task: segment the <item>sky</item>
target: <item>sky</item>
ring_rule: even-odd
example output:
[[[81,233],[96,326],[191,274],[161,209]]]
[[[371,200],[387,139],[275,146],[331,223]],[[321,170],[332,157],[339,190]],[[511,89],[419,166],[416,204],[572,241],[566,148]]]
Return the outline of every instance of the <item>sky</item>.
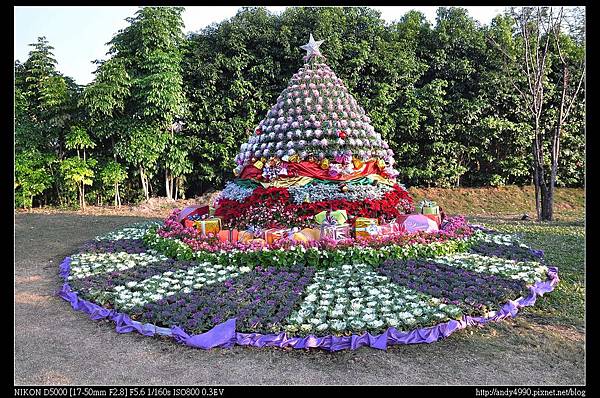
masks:
[[[91,62],[98,59],[106,59],[107,44],[119,30],[129,26],[125,19],[134,15],[139,7],[123,6],[15,6],[14,11],[14,59],[23,62],[27,59],[30,49],[29,44],[36,42],[38,36],[45,36],[51,45],[57,62],[57,69],[63,74],[71,77],[79,84],[89,84],[93,79],[93,72],[96,66]],[[186,33],[197,31],[214,22],[219,22],[230,18],[235,15],[239,7],[235,6],[197,6],[184,8],[183,18]],[[431,23],[435,22],[436,7],[381,6],[376,8],[382,12],[382,18],[387,22],[398,20],[407,12],[412,9],[420,10]],[[467,8],[471,16],[482,24],[488,24],[495,16],[503,11],[503,6],[472,6]],[[287,7],[265,7],[271,12],[280,13]]]

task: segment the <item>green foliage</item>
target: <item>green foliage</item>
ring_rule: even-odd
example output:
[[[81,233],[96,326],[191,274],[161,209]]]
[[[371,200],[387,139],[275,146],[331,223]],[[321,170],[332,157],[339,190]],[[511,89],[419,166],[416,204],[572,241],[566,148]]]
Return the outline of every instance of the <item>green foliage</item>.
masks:
[[[15,157],[15,206],[32,207],[33,203],[33,198],[43,193],[46,189],[50,188],[53,181],[52,177],[48,170],[49,163],[53,161],[52,155],[44,155],[33,149],[28,149],[17,153]]]
[[[100,175],[101,180],[103,184],[112,186],[112,185],[121,183],[126,180],[127,176],[127,172],[122,165],[112,159],[105,164],[101,170]]]
[[[341,249],[331,249],[323,250],[315,248],[306,248],[300,245],[286,250],[230,251],[213,252],[200,250],[195,252],[187,245],[176,239],[164,238],[158,235],[155,228],[150,228],[143,238],[145,245],[167,256],[186,261],[194,260],[200,263],[205,262],[233,265],[239,267],[246,266],[253,268],[259,265],[264,266],[284,267],[296,264],[310,264],[318,268],[325,268],[347,264],[368,264],[376,268],[384,259],[402,259],[440,256],[467,251],[478,239],[476,235],[463,239],[457,239],[427,244],[393,245],[378,248],[372,247],[349,247]]]
[[[75,186],[84,185],[92,185],[93,181],[94,173],[93,167],[97,164],[97,161],[93,159],[89,159],[86,161],[77,157],[73,157],[62,160],[60,168],[66,182]]]
[[[91,139],[89,135],[86,130],[78,126],[72,126],[69,133],[66,137],[65,146],[68,149],[91,149],[96,147],[96,145]]]
[[[54,187],[33,196],[52,203],[68,201],[74,186],[60,176],[59,161],[76,155],[78,150],[93,149],[95,159],[112,159],[132,171],[120,184],[124,201],[136,200],[147,194],[144,179],[148,176],[150,187],[162,186],[161,179],[186,178],[186,197],[201,193],[211,186],[218,188],[232,176],[235,154],[303,62],[301,48],[311,32],[317,40],[326,40],[321,48],[329,64],[370,117],[375,128],[394,150],[400,181],[408,185],[441,187],[530,184],[532,179],[532,125],[523,102],[508,77],[515,76],[517,86],[527,84],[524,76],[518,74],[522,45],[510,13],[498,15],[489,25],[481,26],[459,7],[439,8],[435,24],[429,24],[421,12],[411,11],[393,23],[386,24],[377,11],[367,7],[290,7],[277,16],[260,7],[242,7],[234,17],[184,37],[181,7],[142,7],[128,21],[129,25],[115,34],[109,44],[109,59],[96,62],[95,80],[81,90],[71,79],[58,73],[50,44],[43,36],[37,39],[25,63],[15,62],[15,152],[33,151],[56,158],[58,163],[39,164],[48,171]],[[585,163],[585,90],[581,91],[561,134],[558,186],[583,186]],[[573,80],[580,62],[585,59],[585,36],[576,24],[561,37],[561,46]],[[546,130],[553,129],[562,93],[547,86],[548,111],[541,122]],[[550,81],[561,80],[563,72],[554,45],[548,60]],[[170,131],[175,121],[185,122],[183,131]],[[574,22],[581,21],[580,13],[569,16]]]

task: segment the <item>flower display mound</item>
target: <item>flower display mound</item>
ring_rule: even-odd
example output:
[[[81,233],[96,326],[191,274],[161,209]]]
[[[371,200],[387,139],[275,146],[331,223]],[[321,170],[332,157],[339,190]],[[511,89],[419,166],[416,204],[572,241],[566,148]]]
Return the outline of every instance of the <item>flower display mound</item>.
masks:
[[[245,229],[250,226],[269,228],[278,226],[289,227],[306,227],[315,214],[327,210],[345,209],[349,215],[348,224],[353,225],[357,217],[377,219],[381,224],[413,210],[412,200],[404,187],[395,180],[399,173],[394,169],[394,153],[380,133],[376,132],[366,111],[357,102],[344,83],[328,65],[319,48],[322,41],[317,42],[312,39],[302,48],[306,50],[305,62],[291,78],[270,109],[242,144],[235,158],[234,180],[229,182],[215,201],[215,214],[227,228]]]
[[[434,342],[470,325],[481,324],[515,316],[521,307],[534,304],[537,297],[552,290],[558,282],[557,269],[546,264],[542,252],[525,246],[516,236],[502,234],[468,225],[462,217],[455,217],[438,233],[403,235],[392,241],[368,241],[345,245],[339,242],[321,242],[318,246],[270,247],[232,247],[228,249],[204,242],[198,247],[187,244],[176,236],[160,237],[161,223],[145,223],[117,230],[88,242],[61,264],[59,273],[65,280],[59,295],[92,318],[113,320],[119,333],[136,331],[148,336],[159,335],[170,336],[180,343],[204,349],[237,345],[303,348],[319,348],[332,351],[368,346],[383,349],[391,345]]]

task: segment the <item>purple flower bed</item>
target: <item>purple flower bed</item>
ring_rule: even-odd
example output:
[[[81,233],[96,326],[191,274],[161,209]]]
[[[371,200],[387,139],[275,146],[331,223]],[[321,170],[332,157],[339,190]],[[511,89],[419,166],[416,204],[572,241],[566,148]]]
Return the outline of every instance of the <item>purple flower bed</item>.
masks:
[[[522,247],[515,245],[505,245],[492,242],[481,242],[472,247],[469,251],[472,253],[490,257],[492,256],[521,262],[532,261],[542,262],[544,254],[542,250],[538,250]]]
[[[146,247],[142,239],[121,239],[119,240],[102,240],[100,241],[94,240],[86,242],[79,248],[78,253],[104,253],[125,252],[131,254],[136,254],[146,252]]]
[[[527,288],[524,281],[503,278],[495,275],[483,274],[432,262],[427,259],[418,259],[414,260],[386,260],[379,269],[380,273],[387,276],[394,282],[430,295],[440,299],[444,303],[457,305],[468,315],[482,315],[486,312],[499,309],[499,305],[522,294],[527,294]]]
[[[208,285],[188,294],[178,294],[132,309],[133,318],[138,320],[168,327],[176,325],[182,327],[188,334],[202,333],[231,318],[237,318],[236,328],[240,330],[260,332],[270,332],[277,329],[289,315],[299,300],[305,287],[311,280],[314,274],[314,268],[297,265],[288,269],[256,267],[250,272],[220,284]]]
[[[168,271],[179,270],[186,270],[192,267],[198,266],[198,262],[184,261],[169,259],[161,262],[151,263],[144,266],[139,266],[122,271],[116,271],[104,274],[100,274],[78,279],[74,279],[69,282],[73,290],[80,292],[82,298],[99,300],[99,304],[107,304],[101,300],[103,299],[92,292],[97,291],[105,292],[110,290],[116,286],[122,285],[132,281],[141,281]]]

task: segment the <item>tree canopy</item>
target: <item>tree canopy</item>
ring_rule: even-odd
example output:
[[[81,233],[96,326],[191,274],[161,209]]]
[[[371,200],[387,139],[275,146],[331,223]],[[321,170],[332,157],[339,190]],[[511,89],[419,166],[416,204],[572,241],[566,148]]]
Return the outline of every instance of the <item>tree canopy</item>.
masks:
[[[328,63],[371,118],[374,127],[395,151],[399,181],[407,185],[451,187],[533,183],[531,141],[534,127],[526,111],[526,105],[514,87],[528,83],[519,72],[519,52],[523,44],[510,11],[500,14],[484,27],[460,7],[439,8],[433,25],[419,11],[411,11],[393,23],[385,23],[378,11],[367,7],[290,7],[280,14],[273,14],[261,7],[242,7],[234,17],[184,36],[181,7],[141,7],[128,21],[129,25],[112,36],[106,60],[96,61],[95,80],[82,88],[56,70],[53,48],[43,36],[34,44],[27,60],[15,63],[15,96],[16,204],[31,206],[33,202],[69,205],[77,202],[78,192],[89,201],[134,201],[154,195],[174,196],[179,186],[179,195],[193,196],[233,178],[234,155],[302,63],[302,46],[311,32],[317,40],[326,40],[320,48]],[[583,87],[561,132],[561,150],[556,179],[559,186],[582,186],[584,182],[585,118],[585,91]],[[560,80],[565,70],[574,73],[585,57],[585,35],[581,28],[581,14],[574,13],[561,36],[560,55],[556,46],[549,47],[549,81]],[[540,125],[549,132],[553,128],[561,99],[561,91],[546,89],[546,112]]]

